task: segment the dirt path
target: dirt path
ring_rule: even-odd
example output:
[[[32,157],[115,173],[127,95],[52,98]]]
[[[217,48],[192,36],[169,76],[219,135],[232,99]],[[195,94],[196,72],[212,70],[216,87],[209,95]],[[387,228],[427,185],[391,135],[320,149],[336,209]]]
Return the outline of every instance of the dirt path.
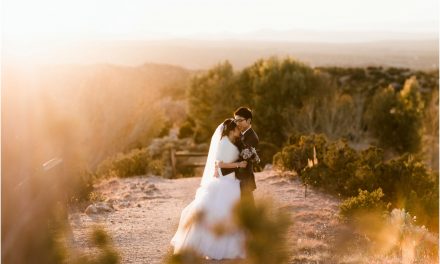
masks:
[[[164,258],[171,250],[169,242],[175,231],[179,220],[181,210],[194,198],[195,192],[199,184],[200,178],[190,178],[169,180],[158,177],[137,177],[125,179],[110,179],[102,182],[95,188],[105,197],[114,203],[115,211],[91,216],[81,213],[72,213],[69,217],[72,225],[75,242],[78,248],[88,250],[91,246],[87,243],[91,227],[98,225],[103,226],[111,235],[115,244],[122,256],[122,263],[162,263]],[[284,177],[280,177],[275,171],[266,171],[256,174],[258,189],[254,192],[256,200],[269,198],[275,201],[277,206],[292,213],[294,222],[288,233],[289,246],[292,250],[291,263],[329,263],[331,246],[334,241],[333,233],[338,229],[337,213],[339,201],[333,197],[313,190],[309,190],[307,199],[304,198],[304,189],[300,181],[291,181]],[[226,262],[212,261],[212,263],[228,263]]]

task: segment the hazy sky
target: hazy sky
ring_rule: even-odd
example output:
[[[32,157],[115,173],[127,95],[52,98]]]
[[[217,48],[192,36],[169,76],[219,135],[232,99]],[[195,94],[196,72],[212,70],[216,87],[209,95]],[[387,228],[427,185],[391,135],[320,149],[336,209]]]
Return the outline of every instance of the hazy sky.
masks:
[[[238,34],[262,30],[289,30],[293,29],[323,31],[385,31],[422,33],[427,32],[438,32],[439,9],[437,0],[307,0],[300,1],[292,0],[272,0],[268,1],[250,0],[241,1],[237,0],[113,0],[2,0],[2,17],[3,37],[14,39],[34,39],[50,37],[60,38],[101,39],[140,39],[170,37],[185,37],[211,35],[220,36],[232,33]]]

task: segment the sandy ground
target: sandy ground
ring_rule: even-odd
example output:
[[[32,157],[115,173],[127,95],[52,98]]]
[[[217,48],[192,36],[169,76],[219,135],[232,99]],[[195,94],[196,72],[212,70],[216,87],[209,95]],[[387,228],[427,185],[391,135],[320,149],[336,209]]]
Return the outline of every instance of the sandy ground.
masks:
[[[137,177],[122,179],[110,179],[102,181],[95,189],[114,204],[115,212],[88,215],[82,212],[71,213],[69,217],[73,231],[74,241],[77,248],[84,251],[93,250],[88,241],[91,228],[97,225],[105,228],[110,234],[122,257],[122,263],[162,263],[166,255],[170,253],[172,249],[169,243],[177,227],[181,211],[194,197],[201,178],[167,179],[152,177]],[[333,196],[312,189],[308,191],[307,198],[304,198],[304,188],[301,182],[280,176],[278,172],[270,170],[256,174],[257,184],[257,189],[254,193],[256,201],[269,198],[274,201],[277,207],[290,212],[293,218],[294,223],[288,231],[288,244],[291,251],[290,263],[359,263],[358,260],[335,257],[336,234],[343,228],[337,218],[339,200]],[[209,261],[209,263],[231,263],[226,261]]]

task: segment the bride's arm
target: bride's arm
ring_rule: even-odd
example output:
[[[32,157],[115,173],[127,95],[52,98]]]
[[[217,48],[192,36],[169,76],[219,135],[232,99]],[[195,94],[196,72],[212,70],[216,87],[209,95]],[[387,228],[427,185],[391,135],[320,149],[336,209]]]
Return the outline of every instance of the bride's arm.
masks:
[[[219,169],[230,169],[241,168],[239,167],[245,168],[247,164],[248,163],[244,161],[240,162],[223,162],[223,160],[228,159],[228,156],[233,154],[232,153],[230,147],[230,142],[229,144],[227,140],[221,140],[218,147],[216,155],[215,168],[214,178],[215,177],[217,177],[222,174]]]
[[[237,162],[225,163],[222,161],[217,161],[217,164],[218,168],[245,168],[247,166],[247,162],[245,161]]]

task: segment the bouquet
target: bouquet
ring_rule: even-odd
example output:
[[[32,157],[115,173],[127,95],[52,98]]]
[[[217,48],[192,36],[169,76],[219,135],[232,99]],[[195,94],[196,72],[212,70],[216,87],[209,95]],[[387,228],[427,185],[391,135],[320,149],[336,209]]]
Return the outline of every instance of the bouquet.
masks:
[[[250,162],[260,163],[260,159],[255,148],[250,146],[245,146],[242,150],[239,156],[245,161]]]

